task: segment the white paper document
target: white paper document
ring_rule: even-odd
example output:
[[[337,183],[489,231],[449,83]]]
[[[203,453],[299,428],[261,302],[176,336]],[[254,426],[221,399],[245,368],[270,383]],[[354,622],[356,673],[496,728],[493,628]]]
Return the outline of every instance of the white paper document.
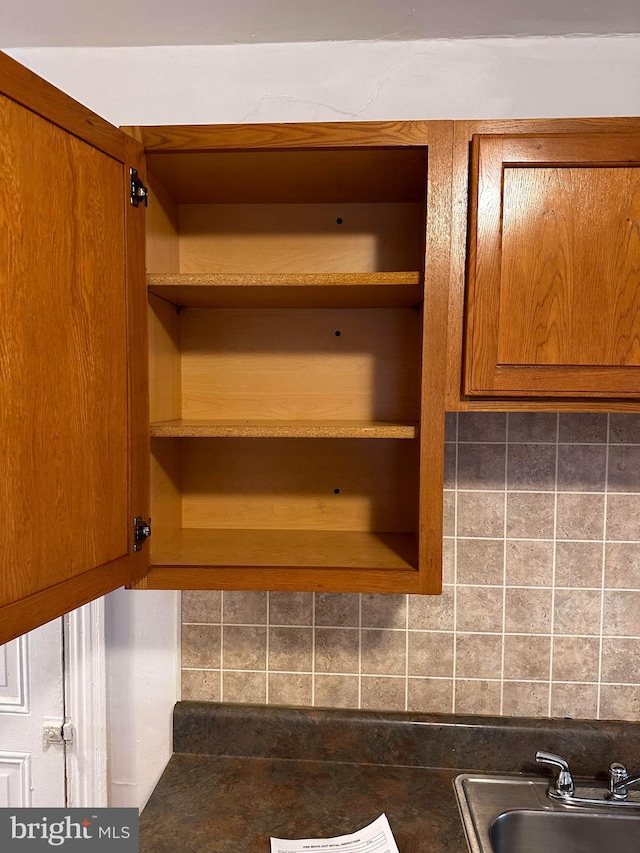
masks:
[[[290,840],[271,838],[271,853],[309,853],[313,851],[344,853],[399,853],[398,849],[386,816],[382,814],[373,822],[355,833],[323,839],[304,839]]]

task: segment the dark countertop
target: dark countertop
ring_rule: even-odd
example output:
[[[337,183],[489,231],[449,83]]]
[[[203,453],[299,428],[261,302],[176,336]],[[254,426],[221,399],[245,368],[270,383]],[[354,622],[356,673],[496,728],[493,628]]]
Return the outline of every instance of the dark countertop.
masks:
[[[174,755],[141,818],[141,853],[268,853],[270,836],[289,838],[326,837],[357,831],[385,811],[401,853],[437,853],[443,851],[466,853],[467,849],[451,783],[454,774],[448,771],[408,767],[379,766],[276,759],[248,759],[194,755]]]
[[[640,766],[639,724],[560,720],[539,720],[325,710],[183,702],[174,711],[174,754],[140,818],[140,853],[269,853],[269,836],[289,838],[326,837],[354,832],[385,812],[401,853],[466,853],[467,848],[451,781],[460,772],[518,772],[547,775],[533,760],[536,748],[559,753],[569,759],[576,775],[599,776],[612,760],[622,760],[630,766]]]

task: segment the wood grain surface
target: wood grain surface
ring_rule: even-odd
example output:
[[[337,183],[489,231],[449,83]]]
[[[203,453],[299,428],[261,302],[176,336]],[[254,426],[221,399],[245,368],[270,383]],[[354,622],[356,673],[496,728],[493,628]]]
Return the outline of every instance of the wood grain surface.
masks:
[[[0,148],[3,164],[0,174],[0,218],[2,222],[0,304],[5,320],[0,341],[0,362],[3,379],[0,433],[4,466],[0,489],[0,558],[3,566],[0,604],[9,606],[23,599],[39,602],[37,611],[20,610],[23,630],[77,605],[80,595],[76,578],[128,555],[131,526],[129,503],[130,474],[129,455],[128,299],[126,286],[125,211],[127,178],[125,165],[4,96],[0,100]],[[51,599],[45,607],[38,595],[51,588]],[[114,572],[114,586],[122,581],[122,572]]]
[[[471,236],[469,260],[467,391],[472,394],[640,397],[640,134],[522,137],[486,136],[474,137]]]

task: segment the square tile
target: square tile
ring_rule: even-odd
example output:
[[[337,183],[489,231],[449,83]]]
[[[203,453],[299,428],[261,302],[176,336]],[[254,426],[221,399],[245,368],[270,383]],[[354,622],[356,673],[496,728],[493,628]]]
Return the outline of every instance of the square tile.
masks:
[[[568,540],[601,540],[604,532],[604,494],[561,494],[557,495],[557,538]]]
[[[311,626],[313,622],[313,593],[307,592],[270,592],[269,597],[269,624],[274,625],[298,625]]]
[[[527,493],[509,492],[507,498],[507,538],[552,539],[554,535],[554,493]]]
[[[336,628],[316,628],[315,633],[315,672],[342,673],[358,674],[359,670],[359,630]]]
[[[457,429],[458,415],[454,412],[447,412],[445,415],[445,442],[455,442],[457,439]]]
[[[443,584],[453,584],[455,579],[455,572],[456,546],[455,539],[443,537],[443,546],[442,559],[443,563],[442,570],[442,580]]]
[[[469,587],[459,586],[457,590],[457,609],[456,630],[475,633],[498,632],[502,631],[504,593],[502,588],[486,587]]]
[[[559,421],[559,441],[565,443],[607,443],[607,415],[598,413],[561,413]]]
[[[594,590],[570,589],[557,589],[555,593],[554,606],[554,634],[595,635],[600,635],[602,599],[602,591]]]
[[[640,444],[640,415],[636,413],[612,413],[610,416],[610,441],[613,445],[615,443],[632,444]]]
[[[611,638],[605,637],[602,642],[602,682],[622,684],[640,684],[640,639]]]
[[[456,489],[457,465],[457,448],[455,444],[445,443],[444,450],[444,488],[451,489]]]
[[[624,720],[634,722],[640,721],[640,685],[605,685],[601,686],[599,720]]]
[[[312,668],[313,642],[313,632],[311,628],[301,627],[271,627],[269,633],[268,667],[270,671],[310,672]]]
[[[363,594],[361,599],[362,605],[362,627],[385,628],[405,628],[407,619],[407,596],[392,594]]]
[[[596,682],[599,676],[600,640],[594,637],[557,637],[553,638],[553,662],[552,677],[554,681],[591,682]]]
[[[391,675],[405,675],[406,669],[406,631],[400,631],[369,629],[363,629],[361,633],[361,673],[366,674]]]
[[[228,624],[245,624],[266,625],[267,619],[267,593],[250,591],[224,591],[222,601],[223,623]]]
[[[504,490],[505,483],[506,444],[492,444],[470,443],[458,445],[457,489],[473,489],[488,490],[495,489]]]
[[[605,549],[605,584],[606,588],[640,589],[640,543],[607,543]]]
[[[410,629],[423,630],[439,630],[452,631],[454,626],[454,587],[444,586],[441,595],[408,595],[408,624]]]
[[[454,637],[453,633],[411,632],[408,636],[408,672],[410,676],[429,677],[446,677],[451,678],[453,674],[453,659]]]
[[[181,606],[183,623],[200,623],[219,624],[221,621],[221,599],[222,593],[217,590],[206,591],[196,590],[194,591],[186,590],[182,592],[182,602]]]
[[[219,625],[183,625],[181,645],[182,649],[182,666],[190,668],[220,668],[220,644],[221,630]]]
[[[551,627],[552,591],[548,589],[537,589],[507,588],[505,596],[505,630],[510,633],[531,634],[545,634],[550,633]]]
[[[469,492],[459,491],[457,505],[457,536],[497,538],[504,536],[504,506],[505,496],[503,492]]]
[[[536,412],[514,413],[508,413],[508,442],[548,442],[555,443],[557,436],[558,415],[554,413]]]
[[[545,717],[549,715],[549,701],[550,687],[549,683],[523,682],[504,682],[503,689],[503,701],[502,714],[509,716],[534,717]]]
[[[551,684],[551,716],[558,717],[595,720],[597,716],[598,696],[598,685],[586,684]]]
[[[604,616],[603,633],[608,636],[615,636],[640,637],[640,591],[627,591],[607,590],[604,594]]]
[[[640,492],[640,445],[612,445],[609,449],[608,487],[610,492]]]
[[[504,654],[504,679],[535,680],[548,680],[550,676],[550,666],[551,636],[530,636],[508,635],[504,638],[505,649]]]
[[[224,626],[223,637],[223,669],[228,670],[266,670],[267,642],[267,627],[235,626]]]
[[[545,541],[522,541],[517,540],[506,542],[506,577],[507,585],[540,586],[551,586],[553,577],[553,542]]]
[[[363,676],[361,680],[361,708],[371,710],[405,711],[405,704],[406,683],[404,678],[394,678]]]
[[[456,493],[452,491],[445,491],[443,495],[443,532],[444,536],[454,536],[456,532]]]
[[[507,489],[512,490],[539,491],[549,491],[555,489],[556,472],[556,445],[532,444],[514,444],[509,446],[507,465]]]
[[[502,636],[487,634],[456,634],[456,678],[469,678],[500,679],[502,674]]]
[[[343,593],[315,593],[315,624],[319,626],[342,627],[358,627],[360,618],[360,598],[359,594]]]
[[[358,708],[358,694],[359,680],[358,676],[336,675],[324,675],[316,674],[314,678],[314,706],[330,708]]]
[[[457,582],[463,584],[478,584],[501,585],[504,580],[504,540],[474,539],[466,539],[459,537],[457,541]]]
[[[608,498],[607,521],[607,540],[640,541],[640,495],[609,494]]]
[[[312,706],[312,674],[270,673],[268,675],[268,688],[269,704],[297,706]]]
[[[221,678],[220,671],[202,670],[183,670],[181,674],[181,699],[184,701],[201,701],[216,702],[220,701],[221,693]]]
[[[556,542],[556,559],[555,580],[556,586],[567,587],[600,587],[602,582],[603,545],[599,542]]]
[[[408,701],[407,710],[425,713],[451,713],[453,704],[453,679],[409,678],[408,683]]]
[[[603,492],[605,488],[606,477],[607,449],[605,445],[560,445],[558,449],[558,490],[572,492]]]
[[[462,442],[504,442],[506,438],[506,413],[464,413],[460,412],[458,416],[458,440]]]
[[[499,681],[457,679],[455,685],[455,714],[500,715],[501,685]]]
[[[246,672],[223,672],[223,702],[247,704],[264,704],[266,700],[266,673]]]

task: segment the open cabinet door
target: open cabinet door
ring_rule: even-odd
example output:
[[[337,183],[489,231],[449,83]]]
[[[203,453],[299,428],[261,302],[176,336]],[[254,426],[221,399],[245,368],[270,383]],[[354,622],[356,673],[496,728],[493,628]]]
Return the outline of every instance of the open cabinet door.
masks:
[[[130,203],[130,167],[141,169],[141,149],[133,140],[9,58],[0,54],[0,499],[0,644],[146,573],[146,550],[134,551],[133,517],[147,515],[146,310],[144,280],[144,212]]]

